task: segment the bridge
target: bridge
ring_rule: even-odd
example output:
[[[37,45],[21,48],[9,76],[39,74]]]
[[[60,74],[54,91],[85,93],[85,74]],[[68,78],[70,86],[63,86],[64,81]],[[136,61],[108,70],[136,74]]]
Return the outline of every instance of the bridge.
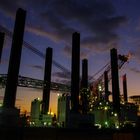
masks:
[[[19,74],[18,79],[18,86],[21,87],[34,88],[39,89],[43,89],[44,84],[42,83],[44,83],[43,80],[40,80],[27,77],[21,76]],[[63,84],[59,83],[51,82],[51,90],[59,91],[65,93],[70,92],[70,85]],[[7,79],[7,74],[0,74],[0,85],[3,89],[5,87]]]
[[[106,65],[101,68],[101,69],[88,79],[89,83],[89,87],[96,88],[99,83],[103,86],[102,88],[104,89],[104,84],[102,84],[104,79],[104,71],[107,71],[109,79],[110,81],[111,79],[111,68],[110,63],[107,63]],[[21,76],[19,76],[18,79],[18,86],[23,87],[33,88],[42,89],[43,87],[43,80],[40,80],[27,77]],[[51,85],[51,90],[55,90],[63,92],[70,92],[70,85],[65,85],[67,84],[63,83],[52,82]],[[27,48],[29,50],[33,53],[42,58],[43,59],[45,59],[45,54],[44,54],[40,51],[34,47],[30,44],[25,41],[23,41],[23,47]],[[70,78],[71,72],[66,68],[54,60],[53,61],[54,66],[55,66],[62,71],[66,78]],[[118,67],[120,70],[122,66],[129,60],[130,56],[131,55],[118,55]],[[12,38],[12,32],[10,31],[6,28],[1,25],[0,26],[0,31],[5,33],[9,38]],[[0,74],[0,84],[4,87],[6,83],[7,75],[5,74]],[[99,77],[96,80],[94,77],[99,74],[100,73],[101,73]]]

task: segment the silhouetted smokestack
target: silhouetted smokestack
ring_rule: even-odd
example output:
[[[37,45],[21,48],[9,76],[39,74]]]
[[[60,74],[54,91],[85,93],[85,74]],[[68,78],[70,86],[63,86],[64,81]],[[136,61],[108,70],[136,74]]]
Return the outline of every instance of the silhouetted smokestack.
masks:
[[[81,88],[81,96],[82,108],[82,112],[83,114],[87,114],[88,104],[87,93],[88,95],[88,60],[87,59],[83,59],[82,62],[82,73]]]
[[[87,59],[83,59],[82,62],[82,77],[81,84],[81,88],[88,88],[88,60]]]
[[[0,64],[1,62],[2,50],[3,49],[4,39],[5,34],[1,32],[0,33]]]
[[[9,107],[14,108],[15,104],[16,96],[16,92],[17,88],[18,80],[19,71],[20,63],[22,48],[23,39],[24,31],[25,21],[26,15],[26,11],[21,9],[18,9],[16,14],[16,18],[14,30],[12,42],[12,46],[11,51],[9,64],[7,80],[5,92],[4,101],[3,103],[4,107]]]
[[[49,111],[49,105],[50,95],[51,81],[51,77],[52,63],[52,55],[53,51],[52,53],[52,48],[47,48],[46,51],[45,66],[44,80],[43,95],[42,111],[43,114],[47,114]]]
[[[127,99],[127,80],[126,75],[127,74],[123,75],[123,90],[124,98],[124,102],[125,102],[129,101]]]
[[[79,108],[79,88],[80,72],[80,34],[76,32],[74,34],[73,32],[72,39],[72,63],[71,78],[71,103],[72,111],[77,112],[78,112]]]
[[[119,115],[120,111],[120,104],[119,89],[119,85],[118,70],[118,58],[117,51],[114,47],[112,50],[111,48],[111,69],[112,83],[112,89],[113,103],[113,107],[114,111],[118,113]]]
[[[108,72],[106,70],[104,73],[104,79],[105,91],[105,101],[106,101],[110,100],[108,98],[109,94],[108,85]]]

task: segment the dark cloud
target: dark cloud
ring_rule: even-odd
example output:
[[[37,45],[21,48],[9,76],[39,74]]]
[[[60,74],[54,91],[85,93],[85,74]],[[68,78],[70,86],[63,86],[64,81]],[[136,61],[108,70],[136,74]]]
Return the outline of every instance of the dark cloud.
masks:
[[[56,72],[51,75],[55,76],[55,79],[53,79],[57,82],[60,81],[64,81],[62,82],[67,81],[67,83],[69,83],[71,78],[71,75],[66,75],[62,72]],[[88,79],[91,79],[93,77],[90,75],[89,74]]]
[[[136,28],[137,31],[140,31],[140,23],[139,23]]]
[[[87,33],[84,31],[90,31],[89,39],[92,38],[93,42],[91,43],[108,43],[108,42],[119,38],[117,34],[113,31],[116,29],[123,23],[126,22],[126,18],[122,16],[113,16],[114,12],[114,8],[112,4],[108,1],[103,1],[101,2],[100,0],[96,1],[88,1],[87,0],[86,5],[84,0],[80,1],[72,1],[74,0],[66,1],[62,0],[58,1],[54,0],[48,4],[49,9],[46,9],[46,12],[42,13],[42,17],[48,22],[49,22],[51,27],[54,29],[61,39],[62,39],[62,34],[65,39],[71,35],[75,30],[84,33],[82,32]],[[80,26],[84,26],[81,29]]]
[[[131,71],[137,74],[140,74],[140,70],[139,70],[136,68],[130,68],[130,72]]]
[[[44,67],[39,65],[27,65],[27,66],[36,70],[36,69],[40,70],[44,70]]]
[[[132,37],[127,37],[127,41],[130,46],[134,46],[129,48],[131,55],[132,53],[132,57],[131,60],[132,58],[137,61],[136,64],[138,62],[140,65],[140,38],[138,37],[134,37],[130,36]]]
[[[0,63],[1,64],[8,64],[8,60],[6,59],[2,59]]]
[[[63,50],[63,51],[65,55],[66,56],[70,58],[71,58],[72,48],[70,47],[72,46],[66,45]],[[88,57],[90,53],[87,49],[84,49],[80,51],[80,57],[81,59],[88,58]],[[83,48],[84,48],[84,47],[83,46]]]
[[[57,83],[65,84],[66,85],[70,85],[71,83],[69,80],[56,78],[55,81]]]
[[[24,4],[24,0],[14,0],[14,2],[9,0],[1,0],[0,9],[0,11],[4,12],[5,14],[13,18],[14,17],[15,17],[16,10],[20,7],[21,8],[22,8],[26,9],[25,2]]]
[[[1,6],[0,7],[4,10],[12,13],[18,7],[22,7],[26,9],[27,9],[28,15],[27,31],[34,33],[37,35],[44,36],[49,38],[55,41],[61,41],[63,40],[70,45],[71,43],[71,37],[72,33],[76,31],[81,33],[81,41],[82,49],[88,47],[89,50],[85,51],[82,50],[82,55],[87,57],[90,49],[104,50],[108,49],[108,47],[113,41],[113,43],[118,41],[119,40],[119,36],[116,31],[121,25],[127,21],[127,19],[123,16],[116,16],[115,13],[115,9],[110,0],[54,0],[48,1],[42,0],[38,1],[28,0],[17,0],[13,3],[7,0],[6,1],[2,0],[1,2]],[[71,51],[67,52],[68,48],[64,47],[64,51],[67,53],[71,53],[69,52]],[[103,49],[97,49],[99,48],[105,48]]]
[[[118,16],[116,17],[107,17],[102,19],[96,20],[93,24],[93,30],[97,32],[97,33],[100,32],[98,33],[103,32],[104,33],[105,32],[106,33],[111,31],[117,28],[122,24],[124,24],[127,20],[127,18],[123,16]]]
[[[72,48],[70,46],[66,45],[63,50],[65,55],[66,55],[66,56],[71,58]]]
[[[65,79],[70,79],[70,75],[66,75],[64,72],[56,72],[52,74],[53,76]]]

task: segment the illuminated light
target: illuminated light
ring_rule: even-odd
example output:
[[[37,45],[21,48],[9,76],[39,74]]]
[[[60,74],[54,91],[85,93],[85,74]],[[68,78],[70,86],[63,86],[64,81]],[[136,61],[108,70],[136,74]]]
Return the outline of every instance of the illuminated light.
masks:
[[[55,113],[51,112],[51,116],[52,115]]]
[[[115,112],[111,112],[112,116],[114,113]]]
[[[100,84],[98,87],[99,92],[100,91],[102,91],[102,88]]]
[[[99,104],[100,105],[102,105],[101,101]]]
[[[96,127],[97,125],[100,130],[101,128],[101,124],[95,124]]]
[[[82,96],[79,96],[79,100],[81,97]]]
[[[108,125],[108,123],[109,122],[105,121],[105,125]]]
[[[47,113],[50,114],[50,112]]]
[[[117,114],[117,113],[115,113],[114,115],[116,118]]]
[[[59,97],[60,95],[58,92],[57,96]]]
[[[45,121],[44,123],[45,127],[47,123]]]
[[[51,122],[48,122],[48,126],[51,126]]]
[[[116,129],[119,129],[119,126],[117,124]]]
[[[105,107],[104,110],[108,110],[108,107]]]
[[[37,99],[38,100],[40,100],[39,96]]]

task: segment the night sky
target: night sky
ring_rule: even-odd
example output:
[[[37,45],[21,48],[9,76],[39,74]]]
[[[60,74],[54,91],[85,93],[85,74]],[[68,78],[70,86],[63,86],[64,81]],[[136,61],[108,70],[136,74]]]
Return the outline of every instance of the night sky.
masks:
[[[16,0],[12,1],[8,0],[1,0],[0,5],[0,24],[9,30],[13,31],[16,12],[17,8],[24,8],[27,12],[26,24],[24,36],[24,41],[29,43],[43,53],[45,53],[45,49],[48,47],[52,47],[54,52],[53,53],[53,59],[70,71],[71,63],[71,54],[72,32],[79,32],[81,36],[81,60],[86,57],[89,61],[89,76],[93,75],[101,68],[109,62],[110,62],[110,48],[118,48],[118,53],[123,55],[132,54],[131,58],[128,63],[124,65],[119,74],[120,78],[120,92],[122,95],[122,75],[126,73],[127,74],[128,94],[129,96],[134,95],[139,95],[140,89],[139,85],[140,81],[140,7],[140,0],[68,0]],[[34,54],[29,50],[23,47],[21,63],[20,70],[20,75],[39,79],[43,79],[44,71],[44,61],[45,60]],[[36,89],[18,88],[17,95],[17,101],[16,106],[24,110],[30,111],[30,106],[31,100],[42,96],[42,91]],[[11,46],[11,39],[6,36],[3,52],[2,58],[2,62],[0,66],[0,73],[7,73],[9,59],[9,55]],[[63,77],[63,71],[59,69],[53,65],[52,78],[53,81],[65,83],[69,82],[70,79]],[[56,94],[52,92],[50,109],[56,112],[54,101],[56,103]],[[0,98],[2,103],[4,89],[0,89]]]

